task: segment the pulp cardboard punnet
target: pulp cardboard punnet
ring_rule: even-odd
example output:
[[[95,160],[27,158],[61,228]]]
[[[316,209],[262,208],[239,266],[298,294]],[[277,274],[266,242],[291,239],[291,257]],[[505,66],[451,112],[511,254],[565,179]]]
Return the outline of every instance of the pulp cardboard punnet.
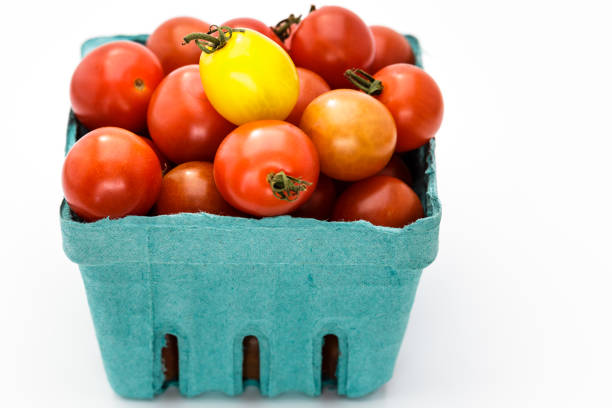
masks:
[[[415,175],[415,189],[424,206],[425,217],[401,229],[375,226],[366,221],[348,222],[330,222],[284,216],[259,219],[238,218],[204,213],[155,216],[130,216],[120,219],[104,219],[90,223],[81,222],[64,200],[60,209],[64,252],[80,268],[108,380],[117,394],[132,398],[151,398],[166,389],[161,352],[166,334],[177,336],[179,352],[179,377],[176,383],[182,395],[192,396],[209,391],[220,391],[230,395],[240,394],[245,386],[242,375],[243,338],[252,334],[259,342],[260,364],[259,388],[263,395],[274,396],[287,391],[298,391],[314,397],[321,393],[321,362],[323,337],[328,334],[337,335],[340,351],[336,373],[338,393],[350,397],[358,397],[372,392],[391,378],[422,270],[434,260],[437,253],[441,211],[436,189],[435,140],[403,157]],[[83,44],[82,55],[103,43],[123,39],[144,42],[147,35],[92,38]],[[71,112],[68,125],[66,152],[85,131]],[[407,35],[420,65],[421,56],[418,40]]]

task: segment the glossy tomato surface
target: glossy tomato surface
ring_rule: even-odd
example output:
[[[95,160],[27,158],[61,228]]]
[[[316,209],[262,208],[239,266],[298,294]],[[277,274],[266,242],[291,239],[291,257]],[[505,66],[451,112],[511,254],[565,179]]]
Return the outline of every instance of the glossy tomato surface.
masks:
[[[166,75],[175,69],[185,65],[196,64],[198,63],[201,51],[195,43],[182,45],[184,37],[188,34],[195,32],[208,32],[210,24],[196,18],[190,17],[176,17],[166,21],[156,28],[146,41],[146,46],[154,52],[159,59]]]
[[[374,57],[374,40],[369,28],[356,14],[344,8],[335,6],[326,6],[312,12],[299,24],[291,37],[291,44],[289,52],[296,65],[309,69],[321,75],[332,88],[343,88],[347,86],[347,82],[343,75],[347,69],[369,67]]]
[[[383,175],[395,177],[405,182],[407,185],[412,186],[413,184],[413,178],[412,173],[401,157],[397,154],[394,154],[391,158],[386,166],[376,175]]]
[[[373,76],[382,82],[383,90],[377,97],[389,110],[393,116],[397,127],[397,141],[396,152],[404,152],[421,147],[434,137],[441,124],[444,110],[442,94],[436,82],[422,69],[410,64],[396,64],[385,67]]]
[[[299,127],[310,136],[319,154],[322,172],[336,180],[355,181],[374,175],[385,167],[393,153],[396,141],[396,131],[393,118],[386,107],[374,98],[362,92],[344,89],[324,93],[312,101],[304,111]]]
[[[309,200],[307,201],[291,214],[296,217],[307,218],[313,218],[321,220],[326,220],[330,218],[332,214],[336,197],[336,187],[334,181],[323,174],[320,174],[316,188]]]
[[[123,129],[112,127],[103,127],[90,132],[77,141],[66,156],[62,172],[62,183],[66,200],[73,211],[87,221],[94,221],[105,217],[119,218],[129,215],[146,215],[155,202],[160,190],[162,174],[158,158],[150,146],[138,135]]]
[[[225,46],[210,54],[202,53],[200,60],[200,72],[203,86],[209,100],[216,110],[229,121],[237,125],[253,121],[268,119],[285,119],[294,107],[298,97],[299,85],[296,69],[288,54],[277,44],[263,35],[249,28],[242,32],[233,32]]]
[[[84,57],[73,74],[70,86],[70,95],[72,108],[77,118],[87,129],[91,130],[104,126],[116,126],[138,133],[145,131],[147,106],[154,90],[163,77],[162,67],[156,55],[143,45],[129,41],[115,41],[98,47]]]
[[[228,203],[241,211],[258,216],[273,216],[289,213],[308,200],[316,188],[319,174],[319,162],[316,150],[311,140],[297,127],[286,122],[274,120],[266,120],[247,123],[239,127],[227,136],[218,149],[214,162],[214,177],[218,190]],[[296,188],[295,192],[286,194],[284,198],[273,191],[273,188]],[[283,174],[295,180],[280,185],[275,182]]]
[[[235,18],[227,21],[221,25],[224,26],[228,26],[234,28],[248,28],[258,32],[264,35],[275,42],[284,49],[286,49],[283,43],[273,31],[269,26],[258,20],[251,18],[245,17],[240,18]]]
[[[168,158],[160,151],[152,140],[144,137],[141,138],[153,149],[153,150],[156,154],[160,163],[162,174],[164,174],[169,171],[172,166],[172,164]]]
[[[424,216],[423,207],[416,193],[407,185],[399,179],[388,176],[375,176],[355,183],[345,190],[338,199],[335,206],[332,219],[336,221],[347,221],[366,220],[375,225],[400,228],[411,223]]]
[[[286,121],[298,126],[300,122],[303,112],[310,102],[320,95],[330,90],[329,86],[321,76],[305,68],[297,67],[297,71],[299,80],[299,93],[297,102],[290,114],[286,119]]]
[[[150,135],[161,152],[169,158],[173,163],[181,163],[189,161],[212,161],[219,145],[225,136],[236,127],[219,115],[208,100],[201,83],[198,65],[189,65],[177,69],[168,75],[160,84],[153,95],[148,110],[148,126]]]
[[[370,29],[374,37],[375,49],[375,56],[367,71],[375,72],[389,65],[400,63],[404,63],[415,64],[415,57],[411,45],[403,35],[388,27],[382,26],[371,26]]]
[[[204,212],[221,215],[238,215],[238,211],[234,209],[225,201],[216,188],[213,175],[213,164],[209,162],[195,161],[181,164],[170,171],[162,178],[161,190],[155,208],[155,214],[172,214],[184,212]]]

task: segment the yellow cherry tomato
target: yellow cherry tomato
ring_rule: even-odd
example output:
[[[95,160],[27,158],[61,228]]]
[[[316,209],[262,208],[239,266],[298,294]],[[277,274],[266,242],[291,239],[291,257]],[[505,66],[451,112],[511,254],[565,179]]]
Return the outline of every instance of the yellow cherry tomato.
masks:
[[[187,42],[195,39],[202,51],[199,64],[202,83],[208,99],[218,113],[231,122],[238,125],[258,120],[271,119],[283,120],[288,116],[297,102],[299,87],[297,71],[289,55],[276,43],[258,32],[248,29],[228,29],[230,27],[212,28],[208,35],[192,34],[184,38]],[[224,37],[219,42],[220,34]]]

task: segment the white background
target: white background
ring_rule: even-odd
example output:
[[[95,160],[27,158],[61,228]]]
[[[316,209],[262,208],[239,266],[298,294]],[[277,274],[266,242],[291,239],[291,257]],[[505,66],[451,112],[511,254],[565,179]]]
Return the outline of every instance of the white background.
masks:
[[[424,274],[392,381],[367,398],[349,400],[328,393],[316,400],[293,394],[268,401],[252,388],[242,397],[230,398],[217,393],[186,400],[173,390],[152,402],[126,401],[114,395],[106,381],[79,271],[62,253],[58,209],[62,194],[60,179],[71,72],[78,63],[80,43],[91,36],[150,32],[165,18],[190,14],[210,22],[221,22],[233,17],[252,16],[272,24],[291,13],[306,12],[310,3],[294,1],[209,1],[135,2],[106,0],[71,2],[9,2],[0,11],[0,132],[2,152],[1,207],[0,334],[0,406],[78,407],[137,407],[183,405],[319,406],[323,404],[387,407],[612,407],[612,397],[606,389],[612,382],[612,267],[610,253],[612,79],[610,12],[603,1],[371,1],[335,1],[348,6],[370,24],[382,24],[419,36],[425,51],[425,65],[443,90],[446,108],[443,126],[438,135],[439,190],[444,209],[438,259]]]

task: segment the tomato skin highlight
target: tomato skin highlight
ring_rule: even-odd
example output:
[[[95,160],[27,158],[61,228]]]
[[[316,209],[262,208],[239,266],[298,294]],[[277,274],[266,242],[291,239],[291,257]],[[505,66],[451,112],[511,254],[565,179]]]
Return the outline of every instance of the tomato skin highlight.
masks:
[[[307,68],[321,75],[332,88],[345,88],[347,83],[343,76],[345,70],[355,68],[367,68],[374,59],[374,39],[368,26],[354,13],[344,8],[335,6],[325,6],[310,13],[297,27],[291,36],[289,53],[297,66]]]
[[[209,162],[194,161],[181,164],[170,171],[163,177],[160,193],[153,211],[158,215],[167,214],[173,214],[187,212],[191,213],[204,212],[220,215],[236,216],[240,213],[231,207],[222,197],[216,187],[213,175],[213,164]]]
[[[383,170],[376,174],[379,175],[384,175],[394,177],[399,179],[406,183],[407,185],[412,187],[413,183],[413,178],[412,173],[408,167],[399,155],[394,154]]]
[[[132,41],[115,41],[101,46],[93,50],[82,59],[73,74],[70,86],[70,97],[73,111],[81,123],[89,130],[105,126],[117,126],[138,133],[143,132],[146,128],[146,114],[149,101],[154,90],[163,77],[162,66],[154,53],[142,45]]]
[[[220,26],[228,26],[232,28],[246,28],[251,29],[260,33],[264,35],[272,40],[280,46],[286,51],[286,48],[284,44],[272,30],[269,26],[258,20],[251,18],[245,17],[240,18],[236,18],[229,20]]]
[[[430,139],[434,137],[442,122],[444,106],[441,92],[435,81],[422,69],[410,64],[395,64],[386,67],[374,74],[374,78],[382,82],[383,90],[381,94],[376,96],[390,111],[396,123],[398,133],[396,151],[403,152],[416,149],[426,144]]]
[[[385,106],[374,98],[360,91],[345,89],[338,89],[323,94],[313,100],[304,111],[300,124],[301,129],[310,136],[318,151],[321,165],[321,171],[328,176],[341,181],[356,181],[373,175],[383,169],[392,156],[396,142],[396,128],[391,114]]]
[[[200,72],[203,86],[209,100],[218,113],[232,123],[238,125],[258,120],[273,119],[283,120],[287,117],[297,102],[299,87],[297,72],[291,59],[281,46],[260,33],[246,28],[244,32],[234,31],[224,47],[211,54],[202,53],[200,60]]]
[[[201,51],[195,43],[182,45],[183,39],[186,35],[195,32],[208,32],[210,24],[196,18],[190,17],[176,17],[166,21],[156,28],[146,41],[146,45],[159,59],[162,65],[165,75],[182,66],[198,63]]]
[[[227,202],[240,211],[257,216],[275,216],[289,213],[308,200],[316,188],[319,174],[319,162],[316,150],[311,140],[298,128],[286,122],[274,120],[264,120],[248,123],[237,128],[226,137],[219,147],[214,162],[214,177],[218,190]],[[282,171],[287,175],[311,183],[292,201],[281,200],[274,195],[267,176]]]
[[[388,176],[375,176],[355,183],[346,189],[337,200],[332,217],[333,221],[349,221],[366,220],[375,225],[400,228],[411,223],[424,216],[423,207],[416,193],[407,185],[399,179]]]
[[[212,161],[219,145],[225,136],[236,127],[218,114],[208,100],[201,83],[198,65],[189,65],[177,69],[168,75],[160,84],[152,96],[148,111],[148,126],[150,135],[161,152],[173,162],[178,164],[190,161]]]
[[[366,71],[375,72],[389,65],[401,63],[415,64],[415,57],[411,45],[405,37],[391,28],[383,26],[369,26],[373,35],[375,46],[375,55],[373,60],[369,67]]]
[[[303,112],[310,102],[323,93],[330,91],[330,87],[321,76],[305,68],[297,67],[297,71],[299,80],[299,89],[298,100],[290,114],[285,120],[299,127],[299,125]]]
[[[124,129],[113,127],[103,127],[90,132],[77,141],[68,153],[65,159],[62,172],[62,182],[65,198],[71,209],[78,215],[87,221],[94,221],[107,217],[114,219],[130,215],[146,215],[155,202],[160,191],[162,175],[159,160],[152,148],[139,136]]]
[[[334,207],[336,196],[336,187],[333,180],[323,174],[320,174],[316,188],[310,198],[296,210],[290,214],[293,215],[291,216],[305,218],[313,218],[321,220],[327,220],[331,217]]]

